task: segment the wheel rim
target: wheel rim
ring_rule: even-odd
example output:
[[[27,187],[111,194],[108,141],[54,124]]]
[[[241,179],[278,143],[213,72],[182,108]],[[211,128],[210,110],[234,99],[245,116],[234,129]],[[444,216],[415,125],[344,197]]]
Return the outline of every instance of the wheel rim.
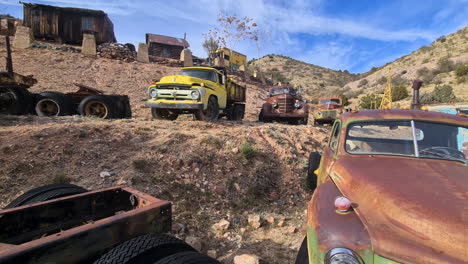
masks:
[[[85,107],[85,116],[94,116],[100,118],[106,118],[108,115],[108,110],[107,106],[103,103],[98,101],[90,101]]]
[[[15,97],[13,93],[9,91],[0,91],[0,112],[5,112],[9,109],[14,105],[16,101]]]
[[[48,99],[43,99],[39,101],[36,106],[36,113],[40,116],[58,116],[60,112],[60,107],[55,101]]]

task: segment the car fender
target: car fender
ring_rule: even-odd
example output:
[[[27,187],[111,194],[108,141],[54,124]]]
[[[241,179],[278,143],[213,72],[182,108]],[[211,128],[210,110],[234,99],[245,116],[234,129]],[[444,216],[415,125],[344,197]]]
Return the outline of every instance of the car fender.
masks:
[[[347,248],[357,253],[366,264],[373,263],[373,253],[370,238],[366,229],[362,223],[359,217],[354,210],[346,213],[340,213],[335,210],[334,201],[341,194],[333,181],[329,177],[324,183],[319,185],[313,195],[312,200],[308,203],[307,218],[307,235],[309,258],[309,263],[323,263],[326,255],[328,251],[334,248]],[[360,206],[353,203],[353,207]]]

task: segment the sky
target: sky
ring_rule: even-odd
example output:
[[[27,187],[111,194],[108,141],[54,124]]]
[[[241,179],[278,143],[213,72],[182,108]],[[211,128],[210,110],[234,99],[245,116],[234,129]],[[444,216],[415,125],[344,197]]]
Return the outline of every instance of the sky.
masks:
[[[259,50],[254,42],[245,41],[236,45],[233,49],[247,55],[248,59],[257,58],[271,53],[284,55],[313,64],[337,70],[347,70],[353,73],[363,73],[374,67],[383,65],[433,42],[440,36],[451,34],[468,25],[468,0],[397,0],[393,1],[343,0],[155,0],[151,1],[135,0],[48,0],[36,1],[32,0],[28,2],[68,7],[77,7],[102,10],[108,14],[114,25],[117,42],[138,44],[145,41],[145,32],[184,38],[185,34],[194,55],[201,57],[208,56],[202,47],[206,32],[217,26],[217,18],[220,13],[232,14],[241,17],[248,17],[254,19],[260,32]],[[16,0],[0,0],[0,14],[9,14],[19,18],[23,17],[22,5]]]

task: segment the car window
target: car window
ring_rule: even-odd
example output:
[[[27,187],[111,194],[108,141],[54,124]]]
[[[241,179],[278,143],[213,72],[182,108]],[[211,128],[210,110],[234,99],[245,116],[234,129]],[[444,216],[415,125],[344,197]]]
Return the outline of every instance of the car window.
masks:
[[[334,126],[333,133],[330,142],[330,148],[334,151],[336,151],[338,144],[339,137],[341,129],[341,124],[340,122],[336,122]]]

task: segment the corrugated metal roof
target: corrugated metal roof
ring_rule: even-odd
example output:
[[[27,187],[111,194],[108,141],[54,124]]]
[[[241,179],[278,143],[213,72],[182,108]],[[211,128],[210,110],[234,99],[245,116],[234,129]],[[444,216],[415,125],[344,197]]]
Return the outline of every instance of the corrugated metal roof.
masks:
[[[147,33],[146,36],[146,40],[147,44],[151,42],[158,43],[175,46],[189,47],[189,43],[185,40],[181,38],[177,38],[173,37],[160,35]]]

